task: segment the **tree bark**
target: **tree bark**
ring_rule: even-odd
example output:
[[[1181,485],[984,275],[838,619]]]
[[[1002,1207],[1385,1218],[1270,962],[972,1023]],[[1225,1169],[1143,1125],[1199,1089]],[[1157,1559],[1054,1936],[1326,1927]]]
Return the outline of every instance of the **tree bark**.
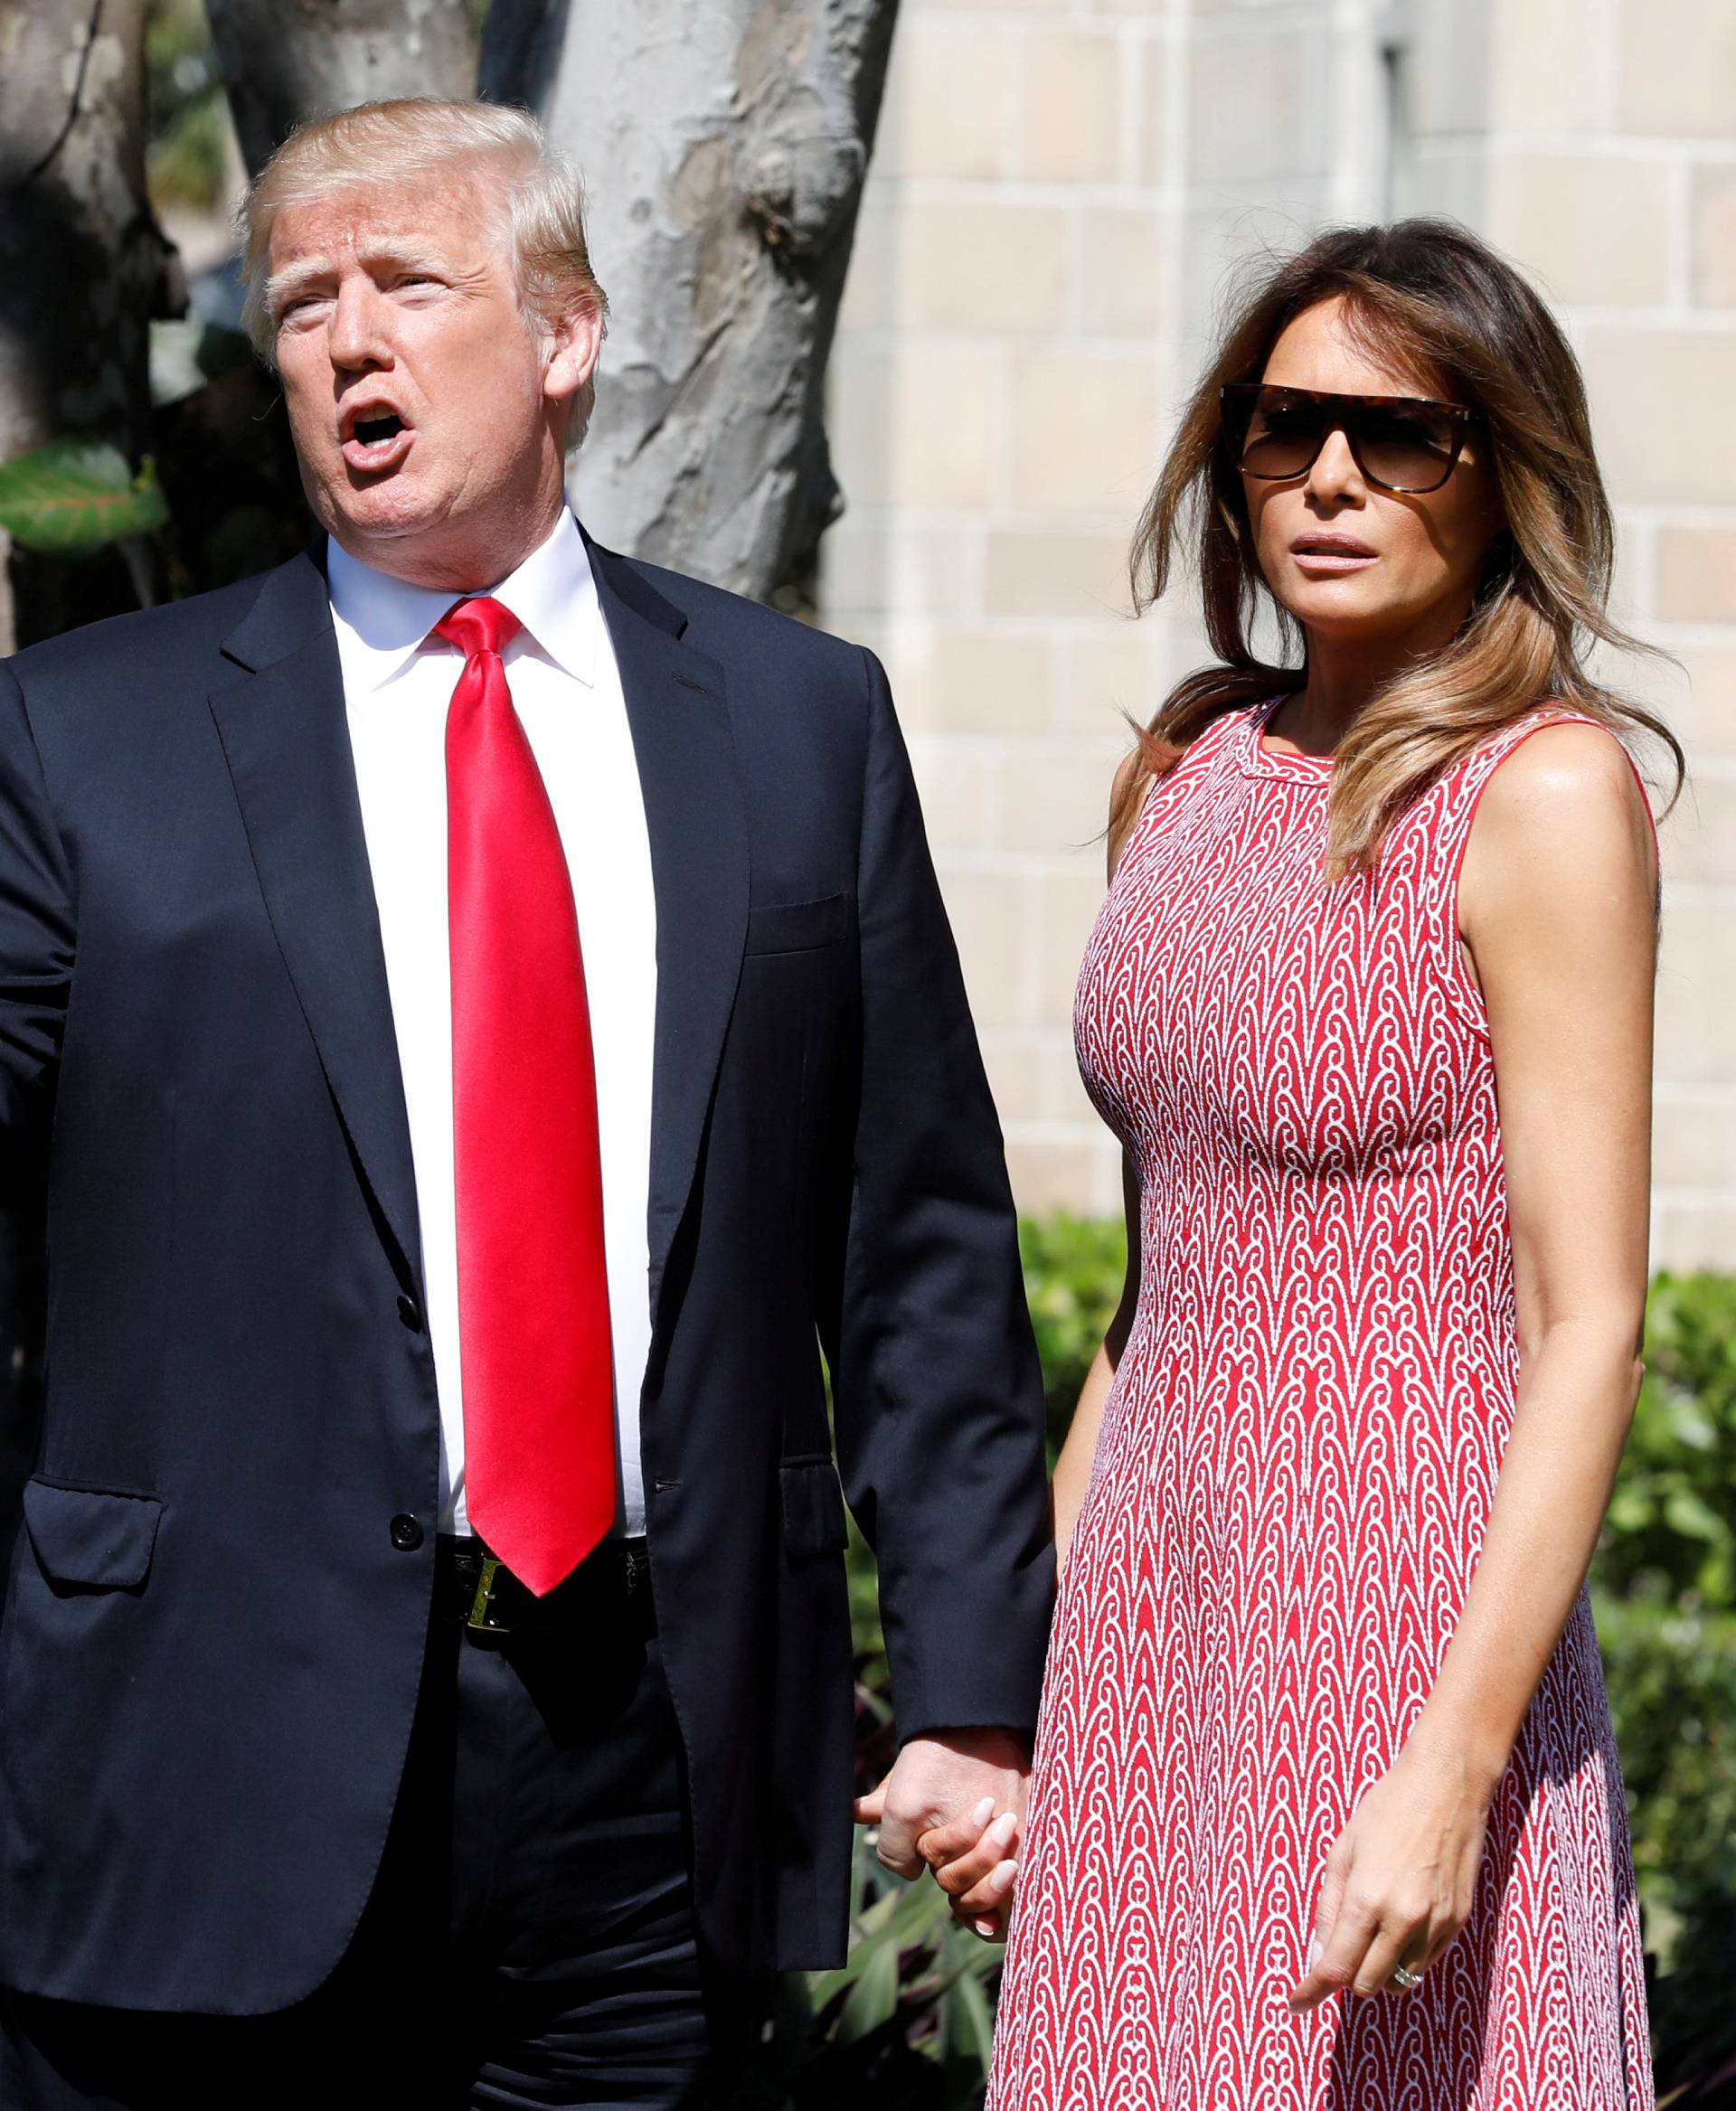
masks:
[[[574,474],[574,494],[588,523],[605,542],[760,598],[808,575],[822,531],[842,509],[823,430],[823,384],[883,88],[897,0],[493,0],[485,32],[483,92],[535,108],[588,179],[591,257],[612,306],[595,413]]]
[[[467,0],[209,0],[209,16],[242,151],[250,172],[255,174],[297,123],[369,101],[410,96],[467,97],[475,93],[477,50]]]
[[[0,461],[63,435],[108,439],[136,462],[147,439],[149,419],[148,332],[151,317],[177,312],[183,297],[176,254],[157,227],[145,191],[144,0],[0,0]],[[0,651],[14,643],[12,599],[0,571]]]

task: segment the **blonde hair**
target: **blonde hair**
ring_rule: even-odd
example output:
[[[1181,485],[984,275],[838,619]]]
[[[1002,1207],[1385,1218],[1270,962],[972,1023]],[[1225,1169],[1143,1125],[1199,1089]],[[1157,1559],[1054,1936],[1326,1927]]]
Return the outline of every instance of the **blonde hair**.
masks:
[[[452,184],[455,164],[480,176],[491,165],[505,179],[500,190],[482,189],[485,203],[498,206],[512,252],[520,300],[526,313],[544,326],[574,311],[607,319],[607,298],[591,269],[580,178],[529,112],[477,100],[413,98],[366,104],[301,125],[289,134],[249,186],[237,213],[244,290],[243,324],[260,358],[275,365],[272,325],[265,306],[272,230],[279,212],[361,189],[398,187],[421,177]],[[574,406],[574,442],[589,419],[593,392],[589,383]]]
[[[1466,623],[1443,652],[1392,677],[1358,715],[1339,746],[1330,796],[1326,871],[1330,879],[1374,866],[1388,832],[1409,804],[1480,744],[1545,699],[1599,720],[1619,737],[1639,727],[1668,747],[1681,784],[1683,751],[1661,720],[1593,681],[1583,662],[1594,640],[1624,651],[1649,651],[1615,625],[1605,611],[1614,554],[1613,521],[1593,449],[1584,385],[1576,360],[1552,316],[1516,270],[1466,230],[1446,221],[1420,220],[1329,231],[1264,275],[1231,314],[1218,355],[1190,400],[1137,532],[1130,559],[1136,603],[1145,608],[1165,592],[1184,544],[1194,545],[1208,639],[1219,660],[1178,683],[1140,737],[1137,762],[1120,778],[1109,825],[1111,843],[1122,843],[1145,790],[1217,716],[1307,683],[1306,638],[1270,593],[1258,566],[1241,476],[1224,438],[1219,391],[1224,383],[1260,380],[1280,333],[1306,309],[1337,297],[1352,336],[1386,363],[1440,375],[1446,394],[1481,413],[1505,514]],[[1251,619],[1263,603],[1276,617],[1284,664],[1265,663],[1250,645]]]

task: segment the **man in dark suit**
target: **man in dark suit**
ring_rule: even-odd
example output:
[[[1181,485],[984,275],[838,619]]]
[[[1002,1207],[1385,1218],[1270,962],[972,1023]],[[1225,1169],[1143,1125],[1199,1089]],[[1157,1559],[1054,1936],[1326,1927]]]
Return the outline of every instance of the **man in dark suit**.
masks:
[[[587,542],[563,506],[563,455],[587,401],[603,322],[572,184],[518,113],[431,102],[374,107],[298,134],[253,190],[248,263],[259,340],[279,370],[323,551],[237,588],[57,638],[0,666],[0,1136],[12,1165],[45,1154],[51,1250],[47,1409],[0,1628],[0,2103],[21,2106],[692,2105],[719,2100],[757,1976],[841,1958],[847,1920],[853,1715],[841,1488],[877,1550],[901,1747],[885,1789],[882,1857],[913,1874],[921,1834],[1020,1809],[1051,1588],[1039,1390],[999,1138],[883,674],[866,652]],[[955,1901],[990,1933],[1004,1927],[1005,1882]]]

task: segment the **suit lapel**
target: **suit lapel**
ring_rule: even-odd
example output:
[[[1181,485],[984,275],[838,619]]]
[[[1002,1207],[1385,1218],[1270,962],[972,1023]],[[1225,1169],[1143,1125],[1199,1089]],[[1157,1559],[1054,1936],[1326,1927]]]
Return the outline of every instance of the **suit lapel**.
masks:
[[[222,647],[242,673],[210,698],[270,919],[353,1148],[411,1285],[420,1285],[420,1263],[413,1164],[379,925],[345,720],[341,673],[323,576],[305,556],[269,574],[251,611]],[[690,1194],[742,958],[750,899],[748,836],[722,666],[680,640],[686,618],[621,558],[590,544],[602,607],[618,665],[646,815],[657,919],[657,981],[648,1211],[650,1286],[654,1315],[671,1246]]]
[[[268,576],[253,608],[222,649],[244,673],[209,696],[268,912],[355,1157],[390,1233],[404,1280],[420,1292],[420,1259],[413,1164],[384,959],[348,732],[340,665],[323,574],[310,558],[299,557]]]
[[[656,899],[657,975],[648,1220],[652,1308],[655,1318],[671,1245],[689,1198],[742,960],[749,909],[749,845],[723,673],[718,663],[680,641],[686,618],[622,559],[592,543],[590,547],[604,614],[618,661],[645,804]]]

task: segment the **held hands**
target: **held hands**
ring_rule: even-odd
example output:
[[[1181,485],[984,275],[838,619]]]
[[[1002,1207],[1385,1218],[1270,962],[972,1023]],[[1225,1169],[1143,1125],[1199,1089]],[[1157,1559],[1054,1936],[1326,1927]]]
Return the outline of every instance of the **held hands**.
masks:
[[[1016,1872],[1015,1848],[1024,1825],[1030,1760],[1024,1739],[1000,1729],[959,1729],[911,1739],[903,1747],[887,1779],[855,1805],[856,1822],[880,1827],[876,1852],[881,1863],[909,1880],[929,1867],[951,1900],[954,1916],[986,1940],[1005,1940]]]
[[[1308,1970],[1288,1997],[1292,2011],[1305,2012],[1346,1987],[1362,1995],[1415,1991],[1392,1977],[1399,1966],[1420,1975],[1456,1937],[1471,1910],[1495,1773],[1480,1772],[1452,1745],[1412,1738],[1387,1774],[1365,1794],[1326,1861]]]

